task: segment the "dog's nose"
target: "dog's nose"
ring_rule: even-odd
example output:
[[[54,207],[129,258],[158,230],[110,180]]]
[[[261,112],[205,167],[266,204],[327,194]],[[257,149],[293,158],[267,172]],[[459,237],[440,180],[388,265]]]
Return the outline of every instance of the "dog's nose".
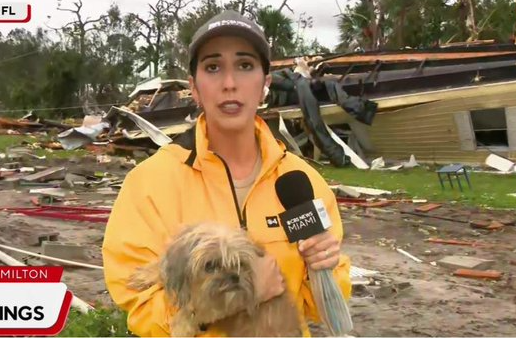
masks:
[[[239,275],[236,274],[232,274],[230,277],[230,281],[235,284],[239,283]]]

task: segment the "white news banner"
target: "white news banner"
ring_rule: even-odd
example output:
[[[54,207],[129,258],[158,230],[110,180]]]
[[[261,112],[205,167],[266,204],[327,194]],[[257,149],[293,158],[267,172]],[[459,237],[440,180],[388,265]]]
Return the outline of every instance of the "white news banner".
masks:
[[[44,329],[49,328],[56,324],[63,304],[67,288],[64,283],[0,283],[0,329]]]
[[[0,0],[0,22],[19,22],[21,23],[30,21],[31,17],[31,6],[26,2],[18,2],[4,1],[6,2]]]

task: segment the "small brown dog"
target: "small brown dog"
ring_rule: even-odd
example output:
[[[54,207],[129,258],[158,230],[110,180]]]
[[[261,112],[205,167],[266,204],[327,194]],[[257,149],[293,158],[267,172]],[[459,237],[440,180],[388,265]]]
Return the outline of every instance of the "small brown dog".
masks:
[[[229,336],[302,336],[302,330],[298,312],[293,300],[287,292],[266,302],[258,303],[255,293],[255,276],[251,265],[255,259],[264,255],[264,250],[252,242],[242,230],[236,230],[216,224],[200,224],[187,227],[172,241],[160,261],[137,270],[128,281],[129,286],[138,290],[143,290],[157,283],[161,283],[171,304],[179,310],[171,319],[170,328],[172,336],[194,336],[200,333],[203,326],[214,324]]]

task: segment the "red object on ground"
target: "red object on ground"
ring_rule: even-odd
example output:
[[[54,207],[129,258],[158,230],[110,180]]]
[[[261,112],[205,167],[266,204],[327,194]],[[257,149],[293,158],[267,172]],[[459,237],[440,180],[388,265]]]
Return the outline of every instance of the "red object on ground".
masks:
[[[340,205],[347,206],[358,206],[366,208],[369,207],[383,207],[391,205],[397,202],[396,201],[390,200],[372,202],[368,202],[367,199],[362,198],[344,197],[337,197],[336,199],[338,204]]]
[[[40,202],[38,197],[33,197],[30,199],[32,204],[36,206],[40,206]]]
[[[501,277],[502,273],[498,271],[494,270],[488,270],[482,271],[484,270],[462,269],[457,269],[453,274],[453,275],[462,277],[471,278],[481,278],[499,280]]]
[[[485,229],[492,230],[498,230],[503,228],[506,226],[502,223],[497,221],[492,221],[491,224]]]
[[[368,201],[364,198],[343,197],[336,197],[337,203],[340,204],[359,204],[367,202]]]
[[[479,244],[475,242],[462,241],[458,240],[450,240],[434,238],[429,238],[427,241],[429,242],[441,244],[459,245],[470,246],[478,246]]]
[[[107,223],[111,210],[107,209],[80,207],[56,206],[41,206],[34,208],[2,208],[1,210],[14,213],[20,213],[29,216],[52,218],[67,220],[85,221],[103,223]]]

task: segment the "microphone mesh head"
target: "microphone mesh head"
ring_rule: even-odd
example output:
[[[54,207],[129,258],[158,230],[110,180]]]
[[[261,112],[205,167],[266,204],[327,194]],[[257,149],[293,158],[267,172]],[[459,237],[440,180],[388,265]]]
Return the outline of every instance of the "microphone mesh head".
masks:
[[[277,195],[284,208],[287,210],[296,206],[314,199],[314,193],[313,188],[309,179],[305,172],[299,170],[295,170],[286,173],[279,177],[275,183],[275,187]]]

